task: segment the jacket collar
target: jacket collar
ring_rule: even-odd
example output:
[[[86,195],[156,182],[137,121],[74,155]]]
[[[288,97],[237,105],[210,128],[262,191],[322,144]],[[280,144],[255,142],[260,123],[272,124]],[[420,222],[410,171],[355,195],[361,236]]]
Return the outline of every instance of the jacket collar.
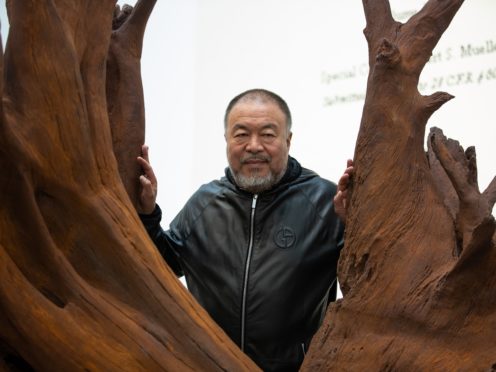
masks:
[[[287,168],[283,176],[279,182],[270,189],[263,192],[263,193],[267,193],[285,186],[298,178],[302,172],[302,168],[300,164],[297,160],[290,156],[288,156]],[[248,193],[248,192],[239,188],[236,184],[229,168],[230,167],[226,167],[225,172],[226,177],[231,184],[236,187],[236,189],[244,193]]]

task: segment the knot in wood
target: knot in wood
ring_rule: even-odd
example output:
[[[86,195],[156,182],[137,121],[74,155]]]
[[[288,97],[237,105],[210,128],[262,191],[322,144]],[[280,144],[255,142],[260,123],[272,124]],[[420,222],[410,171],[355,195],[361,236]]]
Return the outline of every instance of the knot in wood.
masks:
[[[124,4],[122,8],[121,9],[119,5],[116,5],[113,16],[112,25],[112,30],[116,30],[122,26],[131,14],[134,8],[128,4]]]
[[[380,43],[376,57],[376,61],[379,63],[386,64],[390,66],[394,66],[400,62],[400,55],[399,50],[395,45],[385,38],[383,38]]]

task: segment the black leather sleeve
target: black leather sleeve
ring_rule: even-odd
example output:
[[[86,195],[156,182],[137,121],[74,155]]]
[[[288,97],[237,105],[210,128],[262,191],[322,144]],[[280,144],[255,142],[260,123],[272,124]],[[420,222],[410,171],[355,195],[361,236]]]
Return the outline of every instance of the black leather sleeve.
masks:
[[[147,215],[141,213],[139,216],[143,224],[151,239],[164,259],[177,276],[180,277],[184,275],[181,265],[177,249],[176,242],[169,236],[169,232],[163,230],[160,224],[162,213],[161,209],[157,204],[153,212]]]

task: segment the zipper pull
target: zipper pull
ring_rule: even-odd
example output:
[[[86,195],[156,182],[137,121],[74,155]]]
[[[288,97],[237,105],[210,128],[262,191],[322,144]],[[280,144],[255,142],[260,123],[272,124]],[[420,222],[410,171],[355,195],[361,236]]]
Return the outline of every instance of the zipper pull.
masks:
[[[252,205],[251,208],[254,209],[255,209],[258,196],[258,194],[254,194],[252,201]]]

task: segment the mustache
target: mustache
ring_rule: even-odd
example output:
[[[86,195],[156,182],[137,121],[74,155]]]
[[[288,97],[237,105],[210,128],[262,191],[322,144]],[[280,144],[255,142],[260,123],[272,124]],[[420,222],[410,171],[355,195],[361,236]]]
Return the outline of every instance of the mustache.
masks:
[[[241,158],[240,161],[243,164],[249,161],[255,160],[269,162],[271,161],[271,157],[267,155],[253,154],[255,155],[248,155]]]

